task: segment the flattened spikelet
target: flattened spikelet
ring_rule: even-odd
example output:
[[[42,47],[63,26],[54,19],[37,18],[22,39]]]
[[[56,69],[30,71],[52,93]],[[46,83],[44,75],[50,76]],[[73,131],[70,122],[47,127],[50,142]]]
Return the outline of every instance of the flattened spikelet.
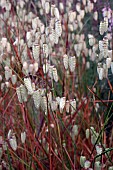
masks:
[[[23,101],[21,95],[20,87],[17,87],[16,90],[17,96],[20,103],[24,102]]]
[[[63,62],[65,69],[68,69],[68,64],[69,60],[68,62],[68,56],[65,54],[63,57]]]
[[[60,113],[62,113],[66,103],[66,98],[64,97],[63,96],[60,100]]]
[[[76,59],[74,55],[73,57],[70,57],[69,60],[69,67],[71,72],[74,72],[75,70],[76,63]]]
[[[58,102],[56,101],[52,101],[51,103],[51,107],[52,111],[56,111],[58,107]]]
[[[45,62],[47,63],[43,64],[43,71],[45,75],[48,71],[50,66],[49,62]]]
[[[37,61],[38,63],[40,52],[40,45],[39,44],[35,44],[32,46],[32,50],[33,56],[36,62]]]
[[[13,85],[16,84],[17,80],[17,76],[16,75],[12,75],[11,78],[12,83]]]
[[[52,80],[53,78],[53,67],[55,66],[49,66],[49,75]]]
[[[24,145],[26,138],[26,132],[24,131],[25,132],[21,132],[21,141]]]
[[[24,85],[21,84],[20,87],[16,88],[16,92],[18,97],[18,99],[20,103],[27,102],[27,91]]]
[[[24,85],[21,84],[20,87],[20,89],[22,101],[27,102],[27,98],[28,96],[27,91]]]
[[[47,100],[46,96],[42,96],[41,102],[41,106],[42,110],[46,112],[47,110]]]
[[[107,32],[108,28],[108,18],[106,16],[104,19],[104,28],[105,26],[104,31]]]
[[[9,139],[9,142],[11,147],[15,152],[17,149],[17,145],[16,136],[14,135],[15,136],[11,136],[13,137]]]
[[[50,33],[49,37],[51,41],[52,43],[53,41],[53,45],[55,43],[56,35],[56,33],[54,29],[52,27],[51,34]]]
[[[31,95],[33,94],[33,90],[31,82],[31,79],[29,78],[24,78],[24,82],[27,89],[28,90],[28,94]]]
[[[41,99],[41,92],[39,88],[36,92],[35,90],[33,94],[33,99],[35,107],[38,109],[40,107]]]
[[[71,109],[71,114],[73,114],[75,112],[76,108],[76,100],[74,99],[70,101]]]
[[[49,53],[48,45],[47,44],[43,44],[43,54],[44,52],[46,59],[48,57]]]
[[[57,22],[56,20],[55,27],[55,31],[57,36],[60,37],[62,33],[61,21],[60,23],[59,19]]]
[[[105,31],[106,33],[108,29],[108,19],[106,17],[102,23],[102,21],[100,22],[99,31],[101,35],[103,35]]]
[[[58,82],[58,77],[57,70],[54,66],[53,71],[53,78],[55,82]]]

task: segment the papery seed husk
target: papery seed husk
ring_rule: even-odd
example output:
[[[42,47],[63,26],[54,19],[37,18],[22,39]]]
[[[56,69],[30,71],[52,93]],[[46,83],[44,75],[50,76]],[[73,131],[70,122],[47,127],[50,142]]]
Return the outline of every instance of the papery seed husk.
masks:
[[[80,156],[80,163],[81,167],[85,167],[84,166],[86,160],[86,157],[84,156]]]
[[[11,136],[13,137],[9,139],[9,142],[11,147],[15,152],[17,149],[17,144],[16,137],[15,136]]]
[[[21,132],[21,141],[24,145],[26,138],[26,132],[24,131],[25,132]]]
[[[28,91],[28,94],[32,95],[33,94],[33,90],[31,82],[31,79],[29,78],[24,78],[24,82],[26,87]]]

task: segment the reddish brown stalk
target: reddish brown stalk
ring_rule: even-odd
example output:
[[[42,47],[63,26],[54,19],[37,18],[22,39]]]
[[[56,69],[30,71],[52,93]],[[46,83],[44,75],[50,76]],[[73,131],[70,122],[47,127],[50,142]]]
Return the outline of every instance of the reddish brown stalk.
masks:
[[[7,110],[14,98],[16,94],[17,93],[14,93],[11,99],[7,105],[5,110],[3,112],[3,117],[4,115],[5,114]]]
[[[95,95],[95,97],[99,99],[101,102],[102,103],[105,104],[103,105],[107,107],[109,106],[105,103],[103,101],[103,100],[98,97],[95,92],[88,87],[87,87],[90,92],[94,95]]]
[[[74,164],[73,163],[67,150],[66,147],[63,147],[67,155],[72,167],[74,170]]]

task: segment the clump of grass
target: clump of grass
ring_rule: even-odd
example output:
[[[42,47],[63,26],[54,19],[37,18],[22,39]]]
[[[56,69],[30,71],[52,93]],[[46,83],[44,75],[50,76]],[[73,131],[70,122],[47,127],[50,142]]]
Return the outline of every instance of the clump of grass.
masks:
[[[106,101],[99,96],[98,83],[99,82],[97,73],[93,69],[98,62],[97,72],[100,80],[105,79],[111,92],[112,92],[112,85],[107,74],[110,68],[112,69],[112,45],[110,37],[111,31],[107,32],[110,26],[111,13],[109,8],[104,9],[104,21],[100,21],[100,27],[99,25],[100,34],[105,37],[98,44],[98,36],[94,34],[93,30],[96,29],[98,34],[97,25],[99,20],[100,12],[96,11],[98,4],[97,0],[93,1],[74,2],[71,0],[65,2],[37,1],[19,0],[21,1],[1,1],[0,4],[1,13],[0,18],[1,25],[0,44],[0,113],[1,117],[0,122],[0,159],[1,161],[0,168],[10,169],[33,170],[37,169],[44,170],[48,169],[50,170],[54,169],[59,170],[63,169],[67,170],[88,169],[112,169],[113,164],[112,160],[113,156],[112,140],[113,134],[109,133],[109,139],[106,138],[106,128],[112,117],[112,104],[109,108],[109,92]],[[102,111],[100,104],[107,110]],[[93,28],[89,27],[94,23]],[[106,117],[104,112],[107,112]]]

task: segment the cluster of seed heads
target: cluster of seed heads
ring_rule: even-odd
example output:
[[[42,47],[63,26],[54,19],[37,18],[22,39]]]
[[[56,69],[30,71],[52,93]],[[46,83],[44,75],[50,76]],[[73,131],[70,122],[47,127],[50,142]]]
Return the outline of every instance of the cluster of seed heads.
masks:
[[[99,79],[102,80],[102,79],[107,77],[108,75],[108,69],[111,68],[111,72],[113,70],[112,55],[112,50],[109,50],[109,41],[107,36],[105,35],[103,38],[103,40],[100,40],[99,43],[99,51],[100,49],[99,60],[102,62],[99,62],[97,67],[97,71],[99,75]],[[104,17],[104,21],[102,22],[100,22],[99,30],[101,35],[102,35],[107,32],[108,28],[108,17]],[[104,61],[106,62],[103,62]]]

